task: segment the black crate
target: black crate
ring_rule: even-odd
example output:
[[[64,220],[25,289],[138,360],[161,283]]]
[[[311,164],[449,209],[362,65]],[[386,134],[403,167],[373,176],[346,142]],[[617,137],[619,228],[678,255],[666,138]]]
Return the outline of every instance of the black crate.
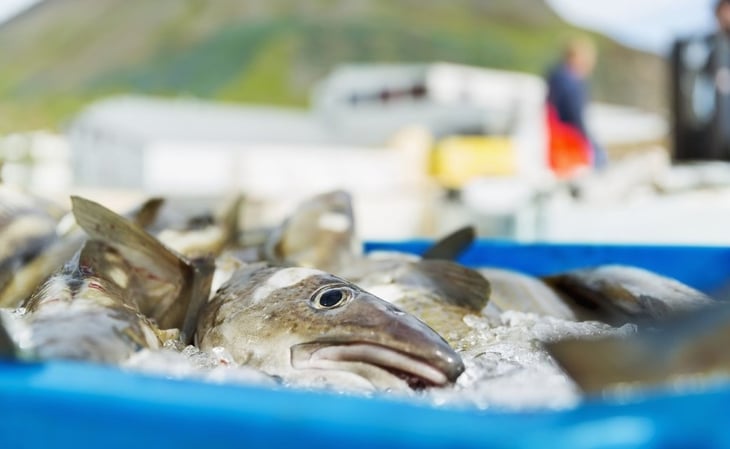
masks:
[[[672,113],[673,123],[673,157],[675,161],[710,160],[730,160],[730,37],[722,34],[716,34],[705,37],[676,41],[672,51],[671,62]]]

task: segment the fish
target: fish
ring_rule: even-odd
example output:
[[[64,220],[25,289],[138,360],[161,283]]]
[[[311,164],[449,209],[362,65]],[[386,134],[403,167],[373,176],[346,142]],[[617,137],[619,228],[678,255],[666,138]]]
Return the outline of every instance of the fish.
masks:
[[[59,238],[56,227],[59,216],[59,211],[49,209],[49,204],[29,195],[24,194],[6,186],[0,186],[0,306],[16,306],[13,301],[3,298],[2,294],[14,280],[14,276],[21,268],[40,255]],[[36,282],[33,288],[38,287]]]
[[[27,337],[21,344],[22,352],[12,351],[18,355],[23,354],[22,358],[37,360],[67,359],[111,364],[121,362],[143,348],[159,349],[163,344],[164,336],[161,330],[150,320],[140,313],[133,293],[139,290],[138,279],[131,275],[134,271],[117,250],[101,241],[91,240],[85,242],[76,256],[37,290],[24,305],[25,312],[22,317],[27,330]]]
[[[695,384],[699,380],[717,378],[730,379],[730,353],[727,349],[727,343],[730,339],[730,304],[718,301],[712,304],[689,311],[680,312],[650,328],[640,329],[636,334],[623,337],[608,337],[596,339],[569,339],[546,344],[546,350],[566,373],[586,393],[597,393],[612,388],[635,388],[668,384],[690,380]]]
[[[450,343],[456,341],[470,329],[462,320],[467,313],[480,313],[485,308],[489,295],[489,283],[480,274],[447,259],[456,259],[473,243],[476,233],[473,225],[461,228],[436,241],[420,257],[390,252],[364,255],[362,243],[357,238],[351,197],[345,191],[335,191],[316,196],[300,205],[281,225],[267,235],[267,242],[257,256],[246,259],[250,262],[263,260],[275,265],[318,268],[346,279],[370,291],[421,319],[443,335],[451,335]]]
[[[642,268],[622,265],[605,265],[596,267],[580,269],[546,277],[543,280],[556,291],[569,300],[574,310],[580,310],[585,319],[600,321],[617,326],[629,323],[648,325],[672,315],[712,304],[716,301],[703,293],[678,281]]]
[[[35,252],[31,257],[26,258],[25,263],[16,265],[11,269],[1,272],[11,276],[9,281],[4,283],[0,289],[0,307],[14,308],[18,306],[30,296],[34,290],[73,257],[76,252],[81,248],[86,238],[86,234],[76,225],[74,215],[70,213],[60,218],[59,223],[53,222],[55,230],[48,243],[42,247],[42,251]],[[159,198],[151,198],[124,215],[131,219],[140,226],[145,227],[154,221],[163,200]]]
[[[72,197],[72,208],[77,224],[89,237],[70,261],[38,288],[22,306],[19,325],[22,330],[18,341],[0,338],[0,343],[5,346],[0,353],[22,360],[70,359],[101,363],[119,363],[142,349],[158,349],[168,340],[191,341],[200,308],[208,298],[213,269],[212,260],[189,261],[168,249],[138,225],[94,202],[78,197]]]
[[[278,226],[265,233],[265,240],[259,245],[252,245],[246,260],[264,260],[277,265],[291,265],[315,268],[330,272],[350,263],[362,254],[362,246],[356,236],[351,196],[345,191],[338,190],[318,195],[302,203]]]
[[[195,342],[203,351],[223,346],[237,363],[260,369],[268,374],[290,380],[307,375],[336,377],[342,383],[353,383],[378,389],[413,390],[453,384],[464,370],[463,361],[442,337],[423,322],[346,280],[321,270],[303,267],[273,267],[266,264],[253,264],[241,268],[224,284],[204,307],[197,329]]]
[[[140,312],[153,320],[163,328],[180,328],[181,340],[186,343],[192,341],[197,320],[203,305],[208,299],[215,268],[214,258],[204,257],[190,260],[168,248],[137,224],[92,201],[75,196],[71,196],[73,211],[79,226],[87,233],[90,238],[105,241],[115,246],[133,266],[140,279],[143,294],[138,302]]]

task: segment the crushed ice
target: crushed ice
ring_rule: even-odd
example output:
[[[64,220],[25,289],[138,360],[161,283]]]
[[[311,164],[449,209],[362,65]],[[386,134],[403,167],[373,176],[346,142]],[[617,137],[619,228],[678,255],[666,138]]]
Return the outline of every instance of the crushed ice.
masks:
[[[273,377],[253,368],[236,364],[229,353],[223,348],[215,348],[209,352],[204,352],[193,346],[188,346],[181,349],[178,345],[168,342],[164,348],[156,350],[145,349],[135,354],[122,364],[123,369],[149,374],[158,375],[173,379],[180,379],[191,378],[210,382],[221,383],[276,386],[277,382]]]
[[[469,405],[483,409],[488,408],[509,409],[566,408],[576,405],[582,396],[577,387],[560,369],[542,347],[542,343],[573,337],[593,337],[615,335],[627,335],[635,332],[635,325],[626,325],[619,329],[600,322],[577,322],[527,313],[508,311],[501,315],[501,325],[493,326],[486,317],[467,315],[463,320],[472,330],[455,349],[462,355],[466,369],[453,388],[428,391],[427,396],[438,404]]]
[[[632,324],[617,328],[599,322],[576,322],[526,313],[509,311],[502,314],[499,323],[494,323],[493,318],[471,315],[465,316],[464,321],[471,330],[455,348],[463,357],[466,369],[454,387],[428,390],[419,394],[406,394],[406,396],[437,405],[505,410],[546,409],[560,409],[574,406],[581,400],[581,393],[571,380],[561,371],[542,347],[542,343],[572,337],[627,335],[636,331]],[[281,385],[277,380],[253,368],[237,365],[225,349],[217,348],[210,352],[202,352],[193,346],[181,347],[169,344],[164,349],[155,351],[145,350],[137,354],[123,365],[125,369],[178,379],[185,378],[221,383],[266,385],[270,386]],[[322,376],[321,380],[316,378],[285,384],[297,388],[322,387],[330,391],[338,391],[336,383],[328,382],[329,378]],[[340,393],[350,394],[357,392],[370,396],[373,388],[350,384],[341,386]]]

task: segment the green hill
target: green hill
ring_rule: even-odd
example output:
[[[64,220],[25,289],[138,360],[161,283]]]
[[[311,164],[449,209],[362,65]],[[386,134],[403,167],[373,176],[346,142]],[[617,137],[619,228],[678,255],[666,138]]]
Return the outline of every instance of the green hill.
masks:
[[[436,60],[542,73],[555,58],[562,41],[577,30],[564,23],[540,0],[312,0],[305,2],[293,0],[45,0],[0,28],[0,132],[60,127],[89,101],[108,95],[127,91],[160,95],[186,95],[226,101],[306,106],[311,85],[341,62],[423,62]],[[657,109],[663,108],[663,64],[660,58],[626,48],[597,35],[601,56],[594,82],[594,98]]]

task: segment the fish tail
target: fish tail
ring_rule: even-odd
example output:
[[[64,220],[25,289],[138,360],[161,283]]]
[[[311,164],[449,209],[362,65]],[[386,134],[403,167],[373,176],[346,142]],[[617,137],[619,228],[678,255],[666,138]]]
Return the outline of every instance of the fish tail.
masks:
[[[221,210],[218,217],[223,226],[225,237],[225,245],[227,246],[237,242],[240,224],[239,222],[244,200],[243,195],[237,194],[227,201]]]
[[[128,252],[131,263],[136,267],[154,273],[142,282],[155,283],[149,290],[153,290],[162,283],[172,286],[181,286],[173,296],[149,296],[140,301],[140,311],[157,322],[161,328],[178,328],[185,343],[192,341],[195,325],[194,320],[208,296],[214,268],[213,258],[203,258],[196,261],[191,261],[167,247],[137,224],[92,201],[74,196],[72,199],[73,211],[78,224],[93,239],[101,240],[117,247],[123,254]]]
[[[597,393],[609,387],[627,384],[662,381],[665,369],[663,362],[655,357],[647,346],[634,338],[620,337],[607,337],[598,339],[572,339],[549,343],[545,345],[547,351],[570,378],[584,391],[588,393]]]
[[[154,223],[158,216],[162,205],[164,204],[164,199],[159,197],[153,197],[148,199],[125,215],[141,227],[146,228]]]

